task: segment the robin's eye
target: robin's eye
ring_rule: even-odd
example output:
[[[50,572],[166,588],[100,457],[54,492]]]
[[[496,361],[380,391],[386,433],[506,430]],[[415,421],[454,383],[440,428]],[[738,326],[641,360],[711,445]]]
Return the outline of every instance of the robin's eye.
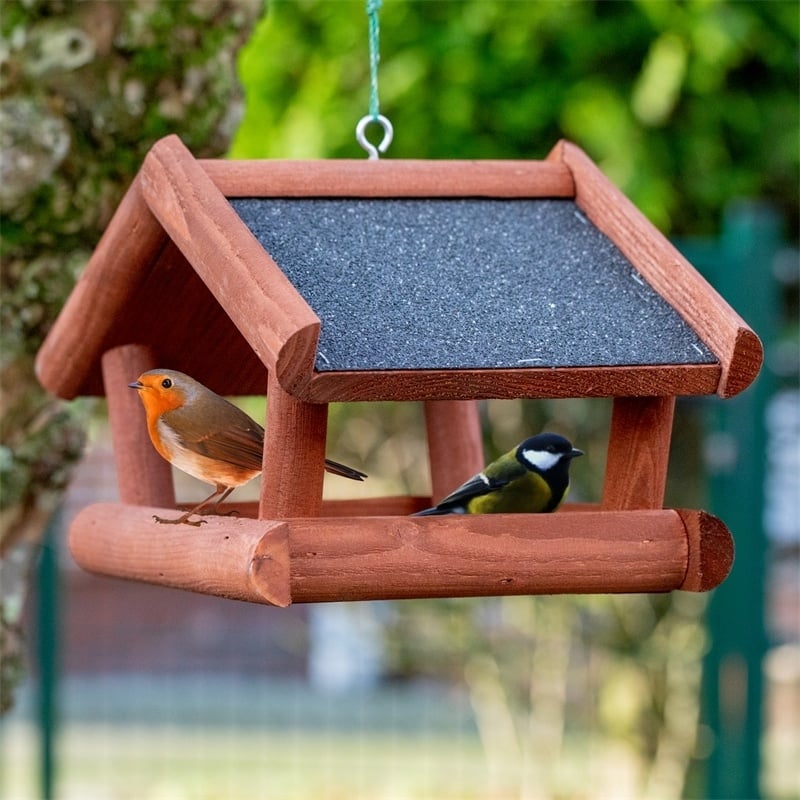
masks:
[[[167,389],[171,388],[173,384],[172,380],[168,378],[166,378],[162,380],[161,384],[162,388]]]

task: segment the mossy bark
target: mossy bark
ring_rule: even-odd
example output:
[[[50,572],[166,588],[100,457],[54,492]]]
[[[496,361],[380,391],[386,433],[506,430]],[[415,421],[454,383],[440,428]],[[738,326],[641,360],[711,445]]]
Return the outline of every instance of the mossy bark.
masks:
[[[33,364],[36,352],[148,148],[161,136],[176,132],[197,156],[216,156],[225,152],[242,110],[235,56],[263,10],[264,0],[100,0],[77,3],[66,0],[5,0],[0,18],[0,99],[2,292],[0,348],[0,622],[0,713],[12,703],[13,689],[23,673],[19,622],[32,564],[45,529],[84,445],[84,415],[79,404],[66,405],[47,395],[36,381]]]

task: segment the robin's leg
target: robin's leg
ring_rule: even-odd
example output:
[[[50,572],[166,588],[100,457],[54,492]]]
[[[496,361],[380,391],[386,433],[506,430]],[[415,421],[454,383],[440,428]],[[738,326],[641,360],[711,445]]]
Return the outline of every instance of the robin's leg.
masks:
[[[231,493],[236,487],[232,486],[227,488],[217,500],[212,510],[204,513],[225,516],[238,516],[239,512],[234,509],[228,512],[223,513],[219,511],[219,506]]]
[[[205,520],[189,521],[191,516],[197,514],[215,498],[219,495],[222,495],[217,502],[217,504],[229,494],[234,487],[228,487],[217,485],[214,492],[194,507],[179,517],[175,518],[164,518],[154,515],[154,519],[161,524],[188,524],[194,526],[199,526],[205,523]]]

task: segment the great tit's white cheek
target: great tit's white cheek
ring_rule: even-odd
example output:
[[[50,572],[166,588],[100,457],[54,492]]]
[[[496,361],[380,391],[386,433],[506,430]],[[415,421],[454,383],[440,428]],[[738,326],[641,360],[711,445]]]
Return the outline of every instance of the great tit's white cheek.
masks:
[[[546,472],[556,464],[561,458],[560,454],[536,450],[523,450],[522,455],[528,464],[542,472]]]

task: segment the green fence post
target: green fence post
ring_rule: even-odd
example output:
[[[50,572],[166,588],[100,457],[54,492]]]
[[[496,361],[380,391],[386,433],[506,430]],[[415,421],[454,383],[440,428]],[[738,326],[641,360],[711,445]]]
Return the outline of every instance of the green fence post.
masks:
[[[61,521],[61,514],[57,512],[52,516],[45,533],[38,570],[37,614],[38,706],[40,745],[40,762],[39,787],[41,800],[51,800],[54,796],[56,763],[55,758],[55,745],[57,726],[58,647],[59,641],[58,631],[59,563],[58,537]]]
[[[774,378],[765,366],[753,385],[734,399],[712,403],[707,442],[710,510],[724,519],[734,536],[736,551],[734,566],[728,579],[712,594],[708,615],[712,644],[705,662],[705,718],[714,738],[707,766],[706,797],[710,800],[759,799],[762,729],[763,663],[767,648],[765,620],[765,574],[767,543],[764,525],[766,454],[765,411],[774,387]],[[780,220],[776,212],[762,203],[733,202],[725,212],[718,260],[710,280],[759,335],[767,350],[776,337],[779,309],[777,283],[771,269],[781,244]]]

